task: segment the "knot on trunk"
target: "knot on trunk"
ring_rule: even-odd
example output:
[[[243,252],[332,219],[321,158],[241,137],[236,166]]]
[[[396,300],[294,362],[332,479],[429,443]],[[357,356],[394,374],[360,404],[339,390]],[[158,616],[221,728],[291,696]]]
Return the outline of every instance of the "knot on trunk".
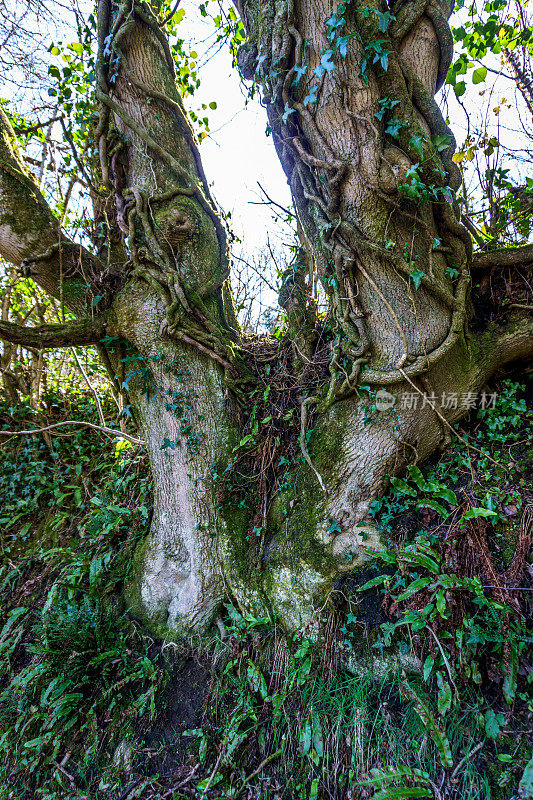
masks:
[[[397,191],[398,187],[405,181],[407,172],[412,163],[409,159],[401,150],[393,146],[384,149],[381,157],[382,161],[379,173],[379,188],[387,194],[391,194]]]
[[[247,80],[250,81],[254,79],[257,67],[258,55],[258,49],[256,44],[252,42],[246,42],[242,44],[237,52],[237,56],[236,58],[238,71],[243,80]]]
[[[186,203],[182,202],[175,202],[162,209],[155,214],[156,229],[162,245],[167,245],[172,249],[176,246],[189,240],[198,234],[200,227],[200,221],[196,212],[190,203]]]

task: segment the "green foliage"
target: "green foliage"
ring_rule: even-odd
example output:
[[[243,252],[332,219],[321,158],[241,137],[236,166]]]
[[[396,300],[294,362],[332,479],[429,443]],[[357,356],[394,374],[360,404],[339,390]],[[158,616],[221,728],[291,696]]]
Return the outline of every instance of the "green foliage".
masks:
[[[480,178],[480,191],[471,192],[465,204],[468,216],[475,225],[474,239],[486,249],[527,243],[531,230],[531,179],[516,169],[517,161],[512,142],[506,140],[498,120],[503,109],[511,108],[503,96],[496,104],[487,104],[487,116],[480,130],[470,132],[452,159],[468,172],[469,162],[474,162]],[[487,80],[494,76],[495,70],[490,65],[502,62],[502,71],[506,76],[501,85],[503,89],[506,83],[512,93],[517,87],[522,98],[527,98],[527,81],[520,65],[527,66],[533,52],[533,44],[531,23],[518,4],[517,10],[504,0],[484,0],[478,4],[459,0],[455,3],[457,24],[452,29],[455,44],[454,55],[446,80],[461,105],[470,83],[472,87],[480,87],[479,97],[488,95]],[[486,210],[488,200],[491,211]]]
[[[506,576],[499,574],[513,563],[518,576],[524,568],[528,538],[526,516],[522,528],[515,519],[522,504],[522,492],[527,488],[532,442],[531,412],[526,407],[523,386],[508,380],[502,383],[495,402],[481,404],[473,434],[462,433],[445,458],[426,471],[412,464],[408,469],[408,479],[391,478],[392,492],[374,504],[373,512],[382,529],[390,535],[386,549],[371,555],[377,563],[366,582],[357,589],[361,597],[378,586],[391,619],[382,623],[372,646],[381,652],[410,652],[414,648],[422,657],[422,678],[431,701],[420,699],[408,683],[405,688],[436,747],[443,766],[450,770],[456,762],[444,727],[446,719],[470,709],[486,743],[491,741],[496,749],[504,745],[509,724],[520,725],[508,712],[527,713],[532,709],[531,681],[519,678],[527,674],[532,640],[528,629],[526,600],[505,591]],[[497,552],[511,535],[515,546],[503,563],[498,561]],[[501,774],[500,786],[519,780],[519,769]],[[402,526],[407,518],[419,528],[414,534],[412,527],[407,542]],[[470,441],[475,442],[476,450],[469,449]]]
[[[0,600],[3,627],[0,634],[0,670],[2,677],[0,700],[0,781],[11,798],[27,797],[36,787],[58,797],[69,788],[69,780],[57,765],[70,752],[69,772],[78,786],[89,786],[104,747],[117,746],[117,737],[127,735],[136,719],[154,714],[156,693],[162,682],[162,672],[150,653],[150,644],[124,612],[119,589],[130,568],[133,552],[148,519],[150,486],[143,457],[103,445],[101,440],[84,429],[66,438],[55,437],[51,444],[36,436],[15,440],[0,450],[1,563],[0,568]],[[87,400],[71,409],[81,419],[96,413]],[[20,407],[12,411],[9,426],[25,420],[31,409]]]
[[[260,787],[261,800],[319,797],[367,797],[368,786],[375,788],[374,798],[435,797],[434,788],[445,780],[449,796],[462,800],[473,800],[487,785],[472,763],[466,762],[459,782],[448,782],[453,770],[481,734],[475,709],[452,711],[444,718],[439,718],[432,691],[418,678],[401,679],[392,663],[379,675],[370,668],[348,670],[338,662],[332,667],[335,649],[324,628],[317,629],[317,639],[312,641],[302,634],[288,637],[262,620],[243,615],[228,606],[224,637],[217,646],[220,679],[215,683],[203,727],[187,732],[196,743],[201,775],[197,790],[212,798],[235,797],[245,786]],[[361,658],[361,649],[354,647],[353,657]],[[216,789],[208,780],[216,772]],[[342,650],[349,662],[349,651]]]

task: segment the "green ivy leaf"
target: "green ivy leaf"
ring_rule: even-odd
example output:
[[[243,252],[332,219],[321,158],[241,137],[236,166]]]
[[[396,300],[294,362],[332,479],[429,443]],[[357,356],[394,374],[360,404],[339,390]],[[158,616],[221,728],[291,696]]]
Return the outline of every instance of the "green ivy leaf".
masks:
[[[424,277],[425,273],[421,270],[413,270],[410,274],[410,276],[412,280],[416,290],[420,287],[423,276]]]
[[[342,529],[339,521],[337,520],[331,520],[331,523],[327,530],[328,534],[335,533],[342,533]]]
[[[424,138],[421,136],[415,136],[410,138],[409,144],[417,153],[421,158],[423,155],[423,148]]]
[[[496,714],[492,709],[488,709],[485,715],[485,731],[488,737],[491,738],[496,739],[500,732],[500,728],[505,725],[505,720],[503,714],[500,713]]]

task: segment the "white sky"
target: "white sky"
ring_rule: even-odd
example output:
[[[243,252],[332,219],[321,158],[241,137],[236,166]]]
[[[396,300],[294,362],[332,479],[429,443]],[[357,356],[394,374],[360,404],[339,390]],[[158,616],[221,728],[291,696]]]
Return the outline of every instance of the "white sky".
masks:
[[[261,199],[258,181],[273,200],[286,207],[291,203],[290,192],[271,138],[266,136],[266,112],[256,99],[249,101],[245,108],[246,89],[242,84],[236,70],[232,65],[228,46],[224,44],[208,59],[201,51],[215,39],[213,23],[201,17],[194,2],[188,0],[183,5],[187,15],[179,30],[180,36],[191,42],[191,46],[199,55],[201,85],[193,97],[187,98],[186,105],[195,111],[202,103],[217,102],[217,110],[207,110],[210,124],[211,134],[201,142],[200,151],[208,181],[213,183],[213,194],[224,211],[232,213],[232,227],[236,235],[243,240],[243,248],[248,252],[264,248],[268,232],[272,236],[272,212],[265,205],[254,205]]]

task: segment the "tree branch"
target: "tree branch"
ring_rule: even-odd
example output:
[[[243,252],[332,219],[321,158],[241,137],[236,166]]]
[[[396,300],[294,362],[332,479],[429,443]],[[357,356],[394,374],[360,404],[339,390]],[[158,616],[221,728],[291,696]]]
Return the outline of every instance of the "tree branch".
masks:
[[[81,427],[87,427],[94,430],[100,431],[110,436],[115,436],[126,440],[134,444],[145,445],[144,440],[114,429],[81,420],[66,420],[36,429],[18,430],[0,430],[0,436],[14,437],[24,435],[36,435],[40,433],[52,430],[69,425],[75,425]]]
[[[33,278],[46,292],[59,299],[75,314],[86,313],[87,280],[102,271],[103,267],[99,260],[83,247],[72,242],[61,233],[60,225],[44,198],[32,173],[26,168],[20,154],[15,133],[5,112],[0,108],[0,256],[17,267],[24,265]]]
[[[504,248],[492,251],[480,253],[473,253],[472,270],[488,270],[494,267],[502,267],[521,266],[527,264],[533,263],[533,245],[525,245],[527,246],[512,248]]]
[[[92,320],[88,319],[61,324],[53,324],[34,327],[28,327],[5,321],[0,321],[0,338],[11,343],[38,349],[88,345],[100,343],[107,333],[105,321],[101,319]]]
[[[515,311],[514,317],[509,320],[505,327],[498,326],[493,323],[480,338],[480,349],[477,356],[480,371],[484,372],[488,376],[492,375],[497,369],[513,361],[521,360],[528,361],[533,357],[533,313],[524,313],[524,311]]]

